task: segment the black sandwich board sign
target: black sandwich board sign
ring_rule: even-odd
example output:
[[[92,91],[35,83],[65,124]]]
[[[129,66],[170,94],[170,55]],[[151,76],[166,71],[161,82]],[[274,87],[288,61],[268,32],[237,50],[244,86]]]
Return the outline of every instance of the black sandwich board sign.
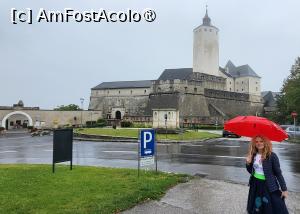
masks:
[[[55,163],[65,162],[66,161],[70,161],[70,168],[72,171],[72,163],[73,143],[73,129],[55,129],[53,133],[53,162],[52,166],[53,174],[55,171]]]

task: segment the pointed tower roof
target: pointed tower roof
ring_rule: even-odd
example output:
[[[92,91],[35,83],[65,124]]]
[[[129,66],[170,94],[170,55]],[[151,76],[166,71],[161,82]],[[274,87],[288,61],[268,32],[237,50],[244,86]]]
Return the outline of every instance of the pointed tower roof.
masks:
[[[203,24],[201,25],[207,26],[211,26],[211,20],[208,15],[208,11],[207,7],[208,7],[206,4],[206,13],[203,19]]]
[[[229,60],[225,66],[225,69],[228,69],[228,71],[232,71],[235,70],[236,66],[233,64],[231,60]]]
[[[236,78],[239,77],[249,77],[249,76],[261,78],[261,77],[256,74],[255,72],[248,64],[240,66],[235,66],[230,59],[225,66],[225,68],[226,72],[230,74],[231,76]]]

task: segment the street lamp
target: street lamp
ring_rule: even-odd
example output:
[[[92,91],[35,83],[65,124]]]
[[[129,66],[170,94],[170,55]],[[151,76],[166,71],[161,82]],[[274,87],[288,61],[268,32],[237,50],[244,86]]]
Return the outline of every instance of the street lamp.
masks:
[[[167,114],[164,115],[165,122],[165,126],[166,130],[165,135],[166,133],[166,140],[167,138]]]
[[[83,114],[83,108],[84,98],[80,98],[81,104],[81,128],[83,125],[82,121],[83,119],[82,116],[83,118],[82,112]]]

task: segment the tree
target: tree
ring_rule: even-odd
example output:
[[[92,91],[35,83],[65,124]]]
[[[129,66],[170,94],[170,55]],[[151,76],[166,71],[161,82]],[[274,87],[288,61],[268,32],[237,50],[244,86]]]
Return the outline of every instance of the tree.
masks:
[[[63,105],[59,106],[56,108],[54,108],[54,110],[59,111],[78,111],[83,109],[80,109],[78,105],[72,104],[70,104],[66,106]]]
[[[300,116],[300,57],[299,57],[295,60],[295,64],[292,66],[290,75],[285,79],[281,90],[281,94],[278,98],[277,101],[277,105],[279,110],[279,114],[282,120],[284,116],[285,118],[285,122],[292,122],[291,113],[291,112],[296,111]],[[300,123],[300,119],[299,115],[297,119]]]

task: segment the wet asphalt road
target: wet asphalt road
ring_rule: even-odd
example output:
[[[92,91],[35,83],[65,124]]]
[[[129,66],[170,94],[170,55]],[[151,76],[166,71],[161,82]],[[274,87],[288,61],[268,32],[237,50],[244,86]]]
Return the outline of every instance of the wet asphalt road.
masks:
[[[221,138],[203,142],[195,143],[164,145],[158,144],[158,169],[162,171],[195,174],[214,179],[223,180],[241,183],[247,183],[249,176],[244,167],[248,144],[247,142],[240,141],[240,139],[225,139]],[[73,165],[83,165],[117,167],[137,168],[137,153],[138,147],[137,143],[101,142],[74,141],[73,152]],[[34,137],[19,135],[8,137],[0,137],[0,163],[37,163],[52,164],[52,136]],[[300,144],[276,143],[272,147],[279,157],[283,173],[290,191],[300,192]]]

